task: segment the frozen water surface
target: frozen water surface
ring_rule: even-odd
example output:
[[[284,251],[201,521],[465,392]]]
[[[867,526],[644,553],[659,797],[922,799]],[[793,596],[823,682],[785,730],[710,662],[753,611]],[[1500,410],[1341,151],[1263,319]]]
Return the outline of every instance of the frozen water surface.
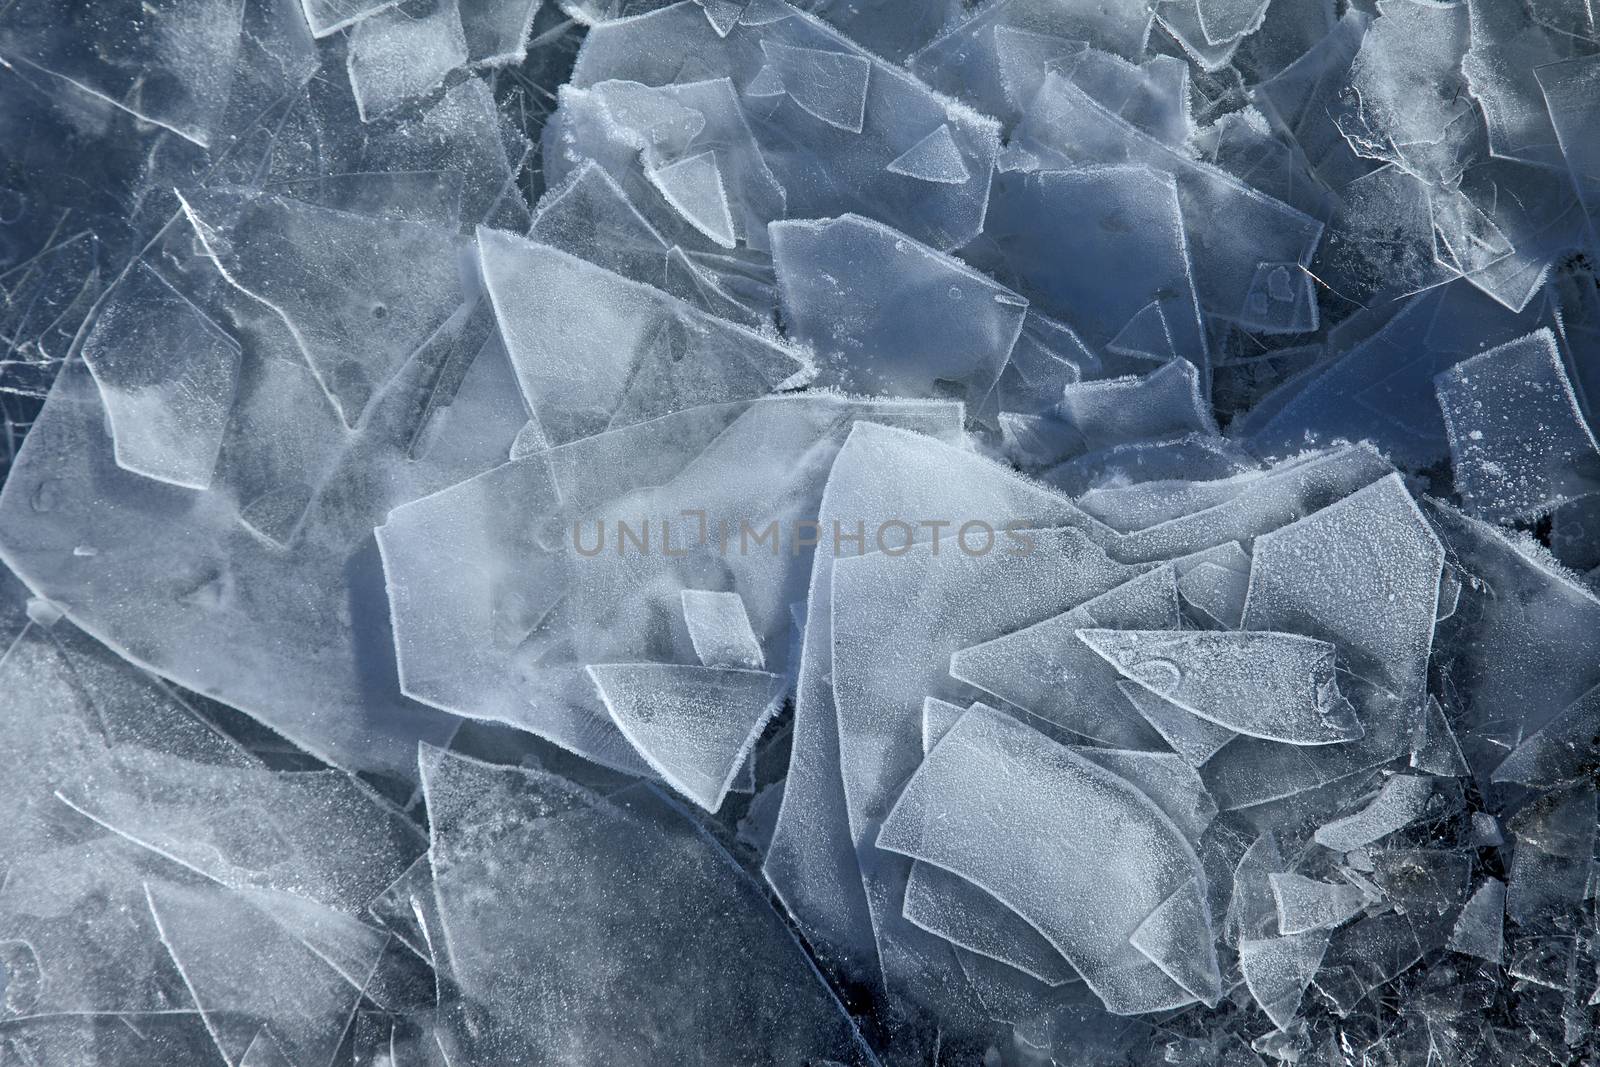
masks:
[[[49,0],[0,0],[0,1063],[44,1067],[477,1067],[635,1064],[938,1067],[1578,1064],[1599,1057],[1600,813],[1600,16],[1587,0]]]

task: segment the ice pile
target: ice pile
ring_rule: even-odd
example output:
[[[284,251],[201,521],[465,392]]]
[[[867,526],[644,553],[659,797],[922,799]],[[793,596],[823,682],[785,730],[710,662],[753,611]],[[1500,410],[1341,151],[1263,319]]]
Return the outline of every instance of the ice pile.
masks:
[[[883,0],[144,0],[13,0],[0,5],[0,374],[9,471],[0,495],[0,809],[0,1063],[340,1067],[542,1064],[1549,1064],[1600,1056],[1600,868],[1595,864],[1600,744],[1600,29],[1585,0]]]

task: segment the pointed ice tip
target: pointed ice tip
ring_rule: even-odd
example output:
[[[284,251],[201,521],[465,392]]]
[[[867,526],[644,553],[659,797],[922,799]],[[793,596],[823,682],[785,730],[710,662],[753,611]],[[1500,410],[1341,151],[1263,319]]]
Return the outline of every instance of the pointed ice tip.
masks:
[[[948,125],[943,124],[888,164],[886,168],[889,172],[936,184],[965,184],[971,176]]]

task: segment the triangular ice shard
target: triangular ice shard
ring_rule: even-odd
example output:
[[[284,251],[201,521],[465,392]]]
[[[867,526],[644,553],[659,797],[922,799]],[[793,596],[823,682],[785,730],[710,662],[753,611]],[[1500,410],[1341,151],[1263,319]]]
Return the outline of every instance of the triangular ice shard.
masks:
[[[720,246],[731,249],[737,245],[737,236],[724,182],[715,151],[706,151],[648,171],[650,181],[689,224]]]
[[[695,653],[702,665],[708,667],[759,670],[764,667],[764,657],[742,599],[738,593],[684,589],[680,594],[685,622]]]
[[[1239,734],[1199,717],[1134,682],[1119,679],[1118,688],[1123,696],[1150,724],[1177,754],[1192,766],[1198,767]]]
[[[962,184],[970,179],[970,174],[947,123],[941,125],[888,164],[886,169],[890,172],[932,183],[945,184]]]
[[[922,739],[923,751],[925,755],[932,749],[956,721],[967,710],[957,705],[931,696],[924,699],[922,718]]]
[[[862,55],[790,46],[768,39],[762,39],[760,46],[770,66],[777,72],[788,95],[802,110],[837,129],[860,134],[863,128],[871,61]]]
[[[1291,873],[1268,873],[1268,878],[1276,904],[1279,932],[1285,936],[1337,926],[1360,912],[1365,902],[1361,890],[1354,885],[1326,883]]]
[[[1213,939],[1210,935],[1210,916],[1204,890],[1198,880],[1191,880],[1179,888],[1149,915],[1130,936],[1130,943],[1181,986],[1207,1005],[1214,1006],[1222,995],[1222,982]],[[1206,936],[1196,937],[1202,930]]]
[[[687,665],[642,663],[591,665],[587,669],[618,728],[668,784],[709,811],[717,811],[752,745],[784,696],[784,679],[759,671],[723,669]]]
[[[1470,771],[1457,739],[1436,697],[1429,696],[1423,718],[1414,734],[1410,765],[1426,773],[1446,777],[1467,776]]]
[[[1488,878],[1475,892],[1463,907],[1448,943],[1451,950],[1480,958],[1495,964],[1500,963],[1503,954],[1504,922],[1506,895],[1506,885],[1497,879]]]
[[[1298,1010],[1306,988],[1317,972],[1328,946],[1329,938],[1325,931],[1315,931],[1290,936],[1241,941],[1239,945],[1240,969],[1251,994],[1279,1030],[1287,1029]]]
[[[1167,322],[1159,301],[1152,301],[1137,312],[1107,344],[1107,350],[1120,355],[1163,363],[1178,357]]]
[[[1339,694],[1334,675],[1334,648],[1328,643],[1292,634],[1261,632],[1184,632],[1082,629],[1076,635],[1131,680],[1203,718],[1240,733],[1298,745],[1326,745],[1360,738],[1364,732],[1348,702]]]

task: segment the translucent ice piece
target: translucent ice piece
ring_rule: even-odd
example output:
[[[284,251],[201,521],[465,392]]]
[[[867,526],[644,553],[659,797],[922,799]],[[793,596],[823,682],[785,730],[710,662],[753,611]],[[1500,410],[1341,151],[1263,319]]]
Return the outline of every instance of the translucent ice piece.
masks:
[[[1291,935],[1338,926],[1360,912],[1365,905],[1365,898],[1360,889],[1353,885],[1321,882],[1293,873],[1270,873],[1268,877],[1276,904],[1279,934]]]
[[[788,218],[823,218],[854,212],[876,219],[940,250],[964,246],[981,228],[999,133],[995,121],[941,97],[902,69],[873,57],[818,19],[783,3],[762,3],[758,15],[747,14],[720,37],[699,4],[683,2],[637,17],[598,25],[585,39],[571,82],[581,89],[611,78],[657,86],[699,78],[730,78],[739,90],[752,130],[780,185],[788,192]],[[889,166],[943,123],[948,124],[970,178],[962,183],[934,183],[890,171]],[[818,83],[818,76],[836,77],[837,84]],[[680,60],[683,56],[696,57],[689,70]]]
[[[852,215],[817,222],[781,221],[769,227],[786,328],[792,337],[814,348],[819,364],[818,383],[858,393],[915,396],[963,395],[973,408],[990,393],[1021,330],[1028,303],[1015,293],[959,262],[870,219]]]
[[[831,603],[833,567],[859,550],[823,537],[812,566],[797,688],[794,740],[782,812],[763,871],[809,939],[831,963],[878,982],[881,971],[851,834],[851,823],[840,770],[841,730],[831,678],[834,667]],[[1039,527],[1090,521],[1068,501],[967,450],[954,446],[960,422],[942,421],[925,423],[924,436],[866,423],[856,427],[837,456],[817,516],[828,529],[836,521],[847,530],[859,521],[872,526],[903,515],[945,516],[991,514],[1032,515]],[[921,726],[915,706],[903,739],[918,753]],[[942,675],[942,663],[929,662],[930,674]]]
[[[1246,985],[1256,1002],[1280,1030],[1288,1029],[1297,1014],[1307,986],[1316,975],[1328,946],[1329,939],[1326,931],[1311,931],[1290,936],[1241,941],[1239,945],[1239,963]]]
[[[1192,766],[1201,766],[1226,744],[1238,736],[1235,732],[1198,717],[1135,682],[1118,681],[1118,688],[1126,701],[1144,717],[1174,751]]]
[[[1449,432],[1456,487],[1468,511],[1486,519],[1503,522],[1539,517],[1564,501],[1592,492],[1600,485],[1600,449],[1584,419],[1551,330],[1545,329],[1487,351],[1446,370],[1436,380],[1439,400]]]
[[[428,94],[442,83],[446,75],[468,62],[468,50],[457,0],[405,0],[400,4],[363,20],[350,32],[347,66],[361,120],[369,122]]]
[[[479,230],[479,249],[484,278],[523,394],[551,443],[558,444],[698,405],[757,397],[798,377],[808,367],[801,357],[768,339],[710,316],[653,288],[633,282],[553,249],[502,232]],[[573,316],[579,307],[594,308],[593,316]]]
[[[1437,593],[1444,557],[1443,549],[1398,475],[1389,475],[1341,501],[1288,526],[1256,538],[1245,627],[1302,633],[1333,642],[1349,660],[1350,668],[1405,700],[1421,703],[1434,628]]]
[[[424,846],[413,823],[375,799],[350,776],[334,771],[279,773],[264,768],[207,766],[157,752],[122,750],[115,771],[62,787],[60,798],[99,824],[218,882],[239,889],[283,889],[355,915],[410,865]],[[325,847],[329,838],[364,842],[361,850],[331,851]]]
[[[180,486],[204,490],[210,483],[236,390],[240,356],[238,344],[142,261],[138,261],[103,305],[83,346],[83,357],[99,387],[110,420],[118,465],[128,470]]]
[[[1100,164],[1141,165],[1171,176],[1181,208],[1181,220],[1186,236],[1186,251],[1193,263],[1193,286],[1201,306],[1210,313],[1247,325],[1275,328],[1270,316],[1258,325],[1247,304],[1258,263],[1309,264],[1322,234],[1322,224],[1288,205],[1257,192],[1221,170],[1201,162],[1147,134],[1113,112],[1076,82],[1053,74],[1047,78],[1006,148],[1011,159],[1033,159],[1039,169]],[[1215,225],[1216,219],[1233,219],[1234,225]]]
[[[1187,360],[1204,367],[1207,358],[1178,189],[1169,175],[1144,167],[1121,165],[1068,170],[999,171],[984,227],[984,239],[968,254],[974,264],[1006,279],[1038,309],[1070,325],[1092,351],[1100,351],[1154,301],[1159,301],[1173,348]]]
[[[185,213],[228,280],[275,311],[290,328],[311,369],[348,426],[353,427],[374,396],[388,383],[411,353],[446,320],[462,300],[454,233],[432,227],[327,210],[284,198],[209,190],[192,192],[182,201]]]
[[[1507,828],[1516,840],[1507,893],[1507,915],[1520,925],[1530,925],[1569,913],[1586,895],[1596,833],[1596,787],[1587,782],[1542,795],[1522,808],[1509,822]]]
[[[240,1062],[260,1026],[266,1026],[290,1062],[331,1065],[361,995],[361,986],[351,984],[327,959],[241,895],[216,886],[189,887],[153,882],[147,886],[149,905],[163,940],[228,1063]],[[250,946],[250,952],[238,951],[241,944]]]
[[[737,241],[733,219],[723,178],[714,152],[704,152],[677,160],[649,171],[648,176],[652,183],[688,223],[716,244],[725,248],[735,248]]]
[[[239,47],[244,0],[207,0],[201,3],[172,0],[139,4],[124,0],[86,5],[45,0],[27,0],[7,6],[0,27],[0,56],[28,68],[50,73],[98,100],[115,105],[204,147],[211,143],[228,102]]]
[[[305,17],[316,37],[325,37],[353,25],[366,18],[395,6],[400,0],[302,0]]]
[[[905,892],[904,915],[910,923],[969,951],[1006,964],[1051,987],[1078,980],[1076,972],[1044,936],[1020,916],[978,886],[941,867],[919,861],[913,864]]]
[[[1451,711],[1466,758],[1476,773],[1489,773],[1526,739],[1530,739],[1600,681],[1600,597],[1535,546],[1507,537],[1505,531],[1430,500],[1426,512],[1450,549],[1452,565],[1461,569],[1463,580],[1458,610],[1439,628],[1441,645],[1454,650],[1447,675],[1453,691]]]
[[[1417,917],[1440,916],[1458,909],[1467,899],[1470,885],[1469,877],[1475,860],[1469,853],[1440,849],[1396,848],[1372,853],[1372,879],[1397,909]]]
[[[937,698],[929,697],[924,699],[922,722],[922,745],[924,757],[933,748],[966,709],[958,705]]]
[[[886,166],[890,172],[937,184],[965,184],[971,176],[947,123],[941,123],[936,129]]]
[[[1453,951],[1463,953],[1498,965],[1502,961],[1503,952],[1506,885],[1496,878],[1486,878],[1462,909],[1451,935],[1448,947]]]
[[[950,675],[1077,734],[1122,747],[1154,747],[1149,732],[1117,702],[1116,671],[1074,638],[1075,631],[1089,625],[1132,626],[1144,629],[1179,628],[1180,622],[1172,569],[1163,565],[1120,585],[1066,613],[953,653],[950,660]]]
[[[761,48],[768,65],[788,96],[805,112],[838,129],[858,134],[862,132],[867,100],[869,75],[873,66],[866,57],[850,52],[793,47],[774,40],[762,40]]]
[[[526,59],[531,31],[541,6],[541,0],[477,0],[466,5],[460,14],[470,60],[476,66],[500,67],[519,64]]]
[[[710,667],[761,670],[764,666],[764,658],[741,597],[736,592],[716,592],[686,589],[681,592],[684,619],[696,654],[703,666]]]
[[[611,1063],[648,1062],[690,1047],[718,1064],[828,1059],[855,1067],[876,1063],[849,1018],[760,887],[686,814],[648,788],[630,788],[604,800],[550,776],[425,750],[423,775],[434,837],[431,850],[441,931],[441,1029],[450,1063],[560,1062],[579,1058]]]
[[[1314,836],[1317,843],[1337,852],[1348,852],[1372,843],[1406,826],[1421,816],[1433,791],[1432,778],[1422,775],[1397,774],[1389,779],[1375,798],[1362,810],[1329,822],[1317,829]]]
[[[1056,44],[1062,55],[1085,44],[1131,59],[1142,57],[1151,19],[1148,9],[1139,5],[1102,6],[1080,0],[1058,3],[1041,0],[1001,0],[977,8],[909,59],[910,69],[936,88],[973,104],[986,112],[1012,123],[1029,100],[1007,93],[1003,78],[1008,65],[1019,51],[1049,55],[1047,42]]]
[[[1467,776],[1470,771],[1455,734],[1438,700],[1430,696],[1413,740],[1410,765],[1426,773],[1446,777]]]
[[[1600,62],[1593,55],[1546,65],[1533,70],[1569,172],[1593,218],[1600,209],[1600,155],[1591,136],[1595,121],[1596,88],[1600,85]]]
[[[1549,158],[1558,140],[1540,88],[1542,75],[1536,71],[1570,55],[1559,39],[1537,24],[1524,9],[1495,4],[1490,0],[1468,0],[1470,47],[1462,62],[1462,72],[1485,114],[1490,147],[1496,154],[1524,158]]]
[[[877,840],[879,845],[947,868],[988,890],[1039,929],[1076,968],[1109,1009],[1118,1014],[1135,1014],[1196,1000],[1126,940],[1198,871],[1198,860],[1183,837],[1156,807],[1126,782],[1003,715],[969,711],[933,751],[899,799]],[[1205,960],[1212,949],[1209,920],[1203,903],[1182,922],[1175,923],[1161,955],[1171,959]],[[1065,813],[1088,811],[1118,820],[1124,831],[1117,854],[1129,865],[1114,863],[1090,825]],[[1015,794],[979,802],[971,787],[981,781],[1015,783]],[[1057,844],[1041,851],[1035,843],[1046,839]],[[1069,889],[1086,877],[1096,885]],[[996,819],[995,802],[1001,803],[1006,817]]]
[[[1259,28],[1266,15],[1268,4],[1265,0],[1198,0],[1196,5],[1199,24],[1207,42],[1213,45],[1222,45],[1252,33]]]
[[[1271,875],[1284,872],[1287,867],[1274,833],[1269,830],[1260,834],[1244,851],[1235,865],[1231,880],[1232,889],[1224,926],[1230,943],[1266,938],[1277,933],[1277,912],[1270,880]]]
[[[1222,982],[1213,941],[1208,938],[1197,953],[1192,931],[1197,928],[1210,929],[1210,915],[1202,880],[1194,879],[1182,885],[1144,920],[1129,938],[1131,944],[1182,987],[1208,1006],[1215,1006],[1222,996]]]
[[[718,811],[738,771],[784,696],[785,683],[781,677],[758,671],[670,664],[606,664],[587,667],[616,726],[669,785],[707,810]]]
[[[1248,565],[1241,571],[1208,561],[1199,563],[1182,575],[1179,581],[1179,589],[1184,601],[1222,629],[1238,629],[1242,624],[1248,588]]]
[[[1361,737],[1364,732],[1348,701],[1339,693],[1334,674],[1334,647],[1325,642],[1285,633],[1197,631],[1179,634],[1161,631],[1080,629],[1075,634],[1129,679],[1202,718],[1237,732],[1298,745],[1332,744]]]
[[[1216,434],[1216,425],[1202,395],[1201,376],[1192,362],[1177,358],[1143,376],[1068,384],[1056,415],[1083,439],[1086,449],[1102,448],[1120,443],[1190,432]]]

